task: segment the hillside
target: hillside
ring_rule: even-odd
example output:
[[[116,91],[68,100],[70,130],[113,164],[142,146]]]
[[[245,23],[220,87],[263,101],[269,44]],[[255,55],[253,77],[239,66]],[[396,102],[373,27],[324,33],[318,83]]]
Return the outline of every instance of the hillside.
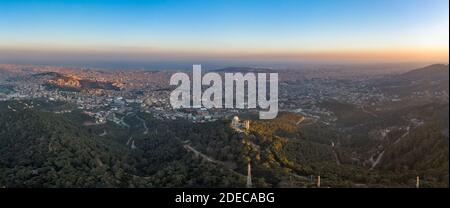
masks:
[[[253,187],[315,187],[315,176],[321,175],[323,187],[412,187],[417,173],[428,178],[422,186],[448,187],[448,179],[448,166],[443,165],[449,159],[442,156],[448,151],[448,146],[437,131],[429,132],[434,136],[430,139],[418,130],[411,134],[412,141],[405,140],[391,146],[386,146],[385,158],[377,168],[372,170],[353,162],[349,159],[358,146],[348,147],[343,139],[341,132],[294,113],[281,113],[277,119],[266,121],[251,121],[251,127],[247,133],[237,132],[231,129],[227,120],[198,124],[182,121],[163,121],[153,118],[151,114],[139,112],[129,114],[123,119],[130,125],[129,129],[109,122],[103,125],[82,126],[85,116],[76,111],[66,114],[53,114],[51,110],[70,106],[60,103],[41,103],[37,101],[0,102],[0,186],[13,187],[244,187],[248,163],[252,165]],[[148,128],[144,131],[142,122],[146,122]],[[420,154],[428,154],[422,158]]]
[[[448,81],[449,79],[449,65],[440,64],[436,64],[434,65],[426,66],[426,67],[418,69],[413,70],[400,75],[399,78],[402,79],[406,80],[419,82],[422,81],[435,81],[433,82]]]
[[[79,114],[69,115],[55,114],[40,110],[36,103],[33,109],[29,107],[34,105],[30,102],[0,102],[0,187],[214,187],[229,186],[236,187],[243,186],[245,178],[224,167],[206,162],[185,150],[179,140],[169,131],[165,131],[164,126],[159,126],[161,137],[150,136],[137,142],[139,149],[134,150],[110,136],[102,137],[96,133],[98,126],[88,127],[72,122]],[[112,123],[107,129],[115,129],[119,132],[128,130],[115,127]]]
[[[383,79],[378,81],[376,85],[382,89],[386,93],[390,94],[394,94],[402,96],[406,96],[415,93],[446,93],[448,99],[449,85],[449,65],[436,64],[417,69],[401,74],[387,77]]]
[[[25,108],[23,104],[15,103],[0,103],[0,184],[9,187],[120,187],[126,176],[122,173],[130,171],[122,163],[127,159],[124,149],[103,139],[94,137],[63,117],[48,113],[40,112]]]
[[[64,74],[49,72],[51,73],[45,73],[34,75],[32,76],[52,76],[53,78],[47,80],[47,86],[52,87],[57,87],[61,89],[74,90],[88,90],[92,89],[113,90],[120,90],[120,88],[118,84],[117,83],[97,81],[95,80],[82,79],[76,76],[62,75]]]

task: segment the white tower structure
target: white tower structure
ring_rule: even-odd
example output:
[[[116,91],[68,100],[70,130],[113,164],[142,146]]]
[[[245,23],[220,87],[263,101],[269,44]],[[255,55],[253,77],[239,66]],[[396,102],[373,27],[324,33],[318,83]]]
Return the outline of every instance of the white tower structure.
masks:
[[[251,176],[252,178],[251,173],[251,165],[249,161],[248,166],[247,181],[247,188],[252,188],[252,181]]]

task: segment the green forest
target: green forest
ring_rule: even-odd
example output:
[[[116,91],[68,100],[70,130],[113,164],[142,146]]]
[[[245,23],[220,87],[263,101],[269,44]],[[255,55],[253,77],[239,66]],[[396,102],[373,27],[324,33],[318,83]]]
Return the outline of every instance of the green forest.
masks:
[[[150,113],[136,112],[125,117],[125,121],[131,126],[128,128],[109,122],[105,124],[85,126],[82,122],[90,118],[79,111],[63,114],[56,114],[51,111],[67,104],[33,101],[9,101],[0,103],[0,187],[246,187],[247,164],[252,165],[252,179],[254,187],[316,187],[316,176],[321,176],[322,187],[415,187],[415,176],[423,178],[422,187],[448,187],[448,141],[443,136],[438,125],[430,124],[411,133],[411,139],[400,142],[385,152],[386,163],[375,170],[348,162],[352,150],[350,146],[337,148],[331,146],[332,142],[348,141],[333,129],[308,120],[299,125],[302,115],[291,113],[281,113],[276,120],[264,121],[253,120],[248,131],[238,132],[230,128],[230,120],[226,119],[214,122],[197,124],[184,120],[169,121],[156,119]],[[149,131],[144,133],[141,121],[145,121]],[[33,102],[35,108],[26,108]]]

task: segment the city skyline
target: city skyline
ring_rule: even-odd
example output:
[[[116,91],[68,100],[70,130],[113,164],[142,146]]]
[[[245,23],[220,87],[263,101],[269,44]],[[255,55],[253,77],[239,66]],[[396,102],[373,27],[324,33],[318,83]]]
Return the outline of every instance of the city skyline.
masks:
[[[440,0],[394,0],[366,1],[344,0],[337,5],[334,1],[257,1],[124,1],[1,1],[0,6],[1,17],[0,26],[4,30],[0,35],[0,61],[7,62],[57,60],[77,62],[90,61],[120,61],[137,62],[157,60],[162,61],[251,61],[306,62],[310,61],[323,62],[432,62],[448,63],[449,47],[449,24],[448,1]]]

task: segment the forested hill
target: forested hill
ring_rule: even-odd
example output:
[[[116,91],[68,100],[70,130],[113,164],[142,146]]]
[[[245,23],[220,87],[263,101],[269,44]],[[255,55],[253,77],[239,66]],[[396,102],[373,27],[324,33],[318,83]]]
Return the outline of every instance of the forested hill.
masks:
[[[382,91],[389,94],[401,95],[411,95],[415,93],[444,93],[443,97],[447,97],[448,101],[449,83],[449,65],[436,64],[421,68],[410,71],[406,73],[390,76],[384,78],[376,82],[376,86],[380,87]]]
[[[31,102],[15,102],[0,102],[0,187],[226,187],[243,187],[245,183],[245,177],[221,165],[207,162],[184,149],[180,139],[166,130],[165,124],[158,126],[160,136],[150,135],[146,138],[139,138],[139,148],[133,150],[112,136],[101,137],[95,132],[99,127],[88,127],[72,122],[74,115],[56,114],[39,110],[35,107],[31,108]],[[128,132],[128,129],[122,129],[111,124],[100,127],[121,131]]]
[[[343,136],[335,130],[295,113],[281,113],[277,119],[266,121],[251,121],[249,130],[242,132],[231,129],[229,120],[220,120],[215,122],[194,124],[183,120],[157,120],[150,114],[139,112],[123,115],[129,127],[121,126],[111,122],[99,125],[84,125],[82,113],[77,111],[63,114],[52,113],[50,109],[59,109],[56,103],[43,103],[39,107],[37,102],[27,101],[0,102],[0,187],[246,187],[247,164],[252,166],[252,187],[315,187],[315,176],[321,175],[322,187],[414,187],[414,179],[419,174],[427,177],[422,183],[422,187],[448,187],[448,152],[448,141],[443,140],[438,131],[427,131],[418,129],[411,132],[411,139],[400,141],[386,150],[381,166],[373,170],[353,163],[349,159],[354,149],[344,146],[338,146]],[[143,129],[142,122],[146,122],[147,129]]]
[[[125,148],[89,134],[81,128],[62,116],[56,115],[51,113],[39,112],[33,109],[26,109],[25,104],[15,103],[0,103],[0,184],[9,187],[97,187],[122,186],[128,177],[125,173],[129,171],[124,162],[127,158]]]

